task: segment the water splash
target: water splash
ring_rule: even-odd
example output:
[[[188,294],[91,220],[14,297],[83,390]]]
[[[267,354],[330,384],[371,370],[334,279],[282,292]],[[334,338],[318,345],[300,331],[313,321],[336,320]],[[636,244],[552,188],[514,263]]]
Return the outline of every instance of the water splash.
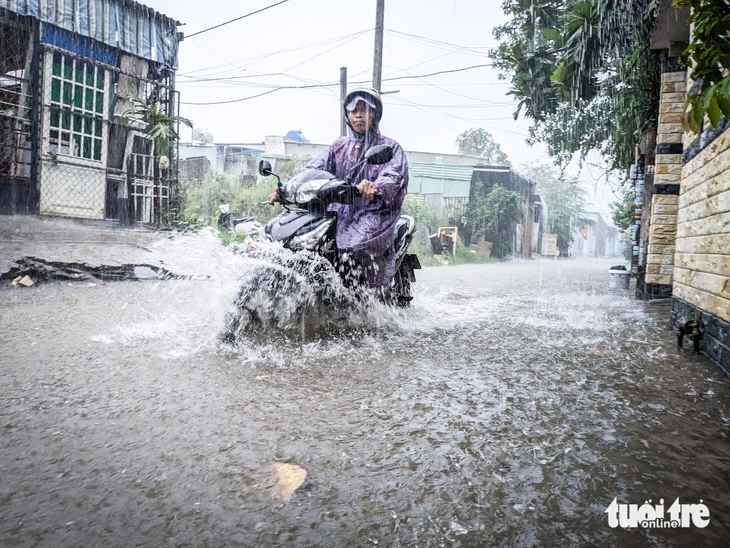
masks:
[[[310,252],[291,252],[277,244],[265,242],[249,246],[243,253],[246,261],[246,267],[239,280],[238,294],[227,317],[224,339],[230,342],[242,335],[259,337],[299,335],[304,340],[309,336],[326,336],[359,329],[377,328],[379,321],[389,308],[381,304],[374,294],[363,288],[345,285],[330,262],[318,254]]]

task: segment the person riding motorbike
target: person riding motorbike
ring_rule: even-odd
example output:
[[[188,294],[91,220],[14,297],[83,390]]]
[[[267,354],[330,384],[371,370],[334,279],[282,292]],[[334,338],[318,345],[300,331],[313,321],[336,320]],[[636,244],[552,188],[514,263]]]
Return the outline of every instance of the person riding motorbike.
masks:
[[[357,182],[356,187],[361,195],[351,204],[330,204],[327,209],[337,214],[336,240],[339,256],[340,272],[346,284],[367,286],[384,296],[388,294],[395,272],[395,226],[400,216],[408,184],[408,163],[402,147],[394,140],[380,134],[379,125],[383,112],[383,107],[379,92],[371,88],[358,88],[348,94],[344,103],[344,114],[349,129],[348,136],[337,138],[332,145],[306,165],[303,169],[320,169],[330,173],[339,179]],[[375,145],[390,145],[393,150],[393,157],[387,164],[371,165],[365,162],[358,168],[357,173],[351,173],[354,167],[363,162],[365,152]],[[269,197],[269,202],[274,203],[277,194],[275,189]]]

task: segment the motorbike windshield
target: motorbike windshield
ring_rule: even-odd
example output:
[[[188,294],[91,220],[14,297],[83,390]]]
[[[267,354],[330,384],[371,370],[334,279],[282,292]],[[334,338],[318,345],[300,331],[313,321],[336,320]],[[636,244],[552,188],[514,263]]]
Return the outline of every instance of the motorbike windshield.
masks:
[[[282,186],[283,193],[286,200],[299,205],[303,205],[308,203],[315,197],[320,188],[333,179],[335,179],[334,175],[326,171],[313,169],[309,169],[303,171],[286,181]]]

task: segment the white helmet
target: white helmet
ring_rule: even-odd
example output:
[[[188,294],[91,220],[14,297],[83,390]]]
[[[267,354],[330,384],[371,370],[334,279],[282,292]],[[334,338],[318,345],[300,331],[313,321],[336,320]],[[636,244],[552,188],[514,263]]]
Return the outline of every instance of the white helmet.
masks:
[[[382,101],[379,92],[372,88],[364,87],[359,87],[349,92],[343,104],[343,110],[346,120],[348,113],[348,108],[356,97],[361,97],[374,109],[374,121],[377,126],[382,117],[383,109]]]

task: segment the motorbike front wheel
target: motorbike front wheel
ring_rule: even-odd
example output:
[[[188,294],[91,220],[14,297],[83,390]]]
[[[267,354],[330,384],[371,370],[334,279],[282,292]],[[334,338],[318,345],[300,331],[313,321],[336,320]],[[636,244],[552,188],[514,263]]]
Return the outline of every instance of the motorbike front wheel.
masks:
[[[412,299],[411,284],[415,277],[413,268],[405,261],[402,262],[395,275],[391,291],[391,297],[394,305],[403,308],[410,306],[410,303]]]

